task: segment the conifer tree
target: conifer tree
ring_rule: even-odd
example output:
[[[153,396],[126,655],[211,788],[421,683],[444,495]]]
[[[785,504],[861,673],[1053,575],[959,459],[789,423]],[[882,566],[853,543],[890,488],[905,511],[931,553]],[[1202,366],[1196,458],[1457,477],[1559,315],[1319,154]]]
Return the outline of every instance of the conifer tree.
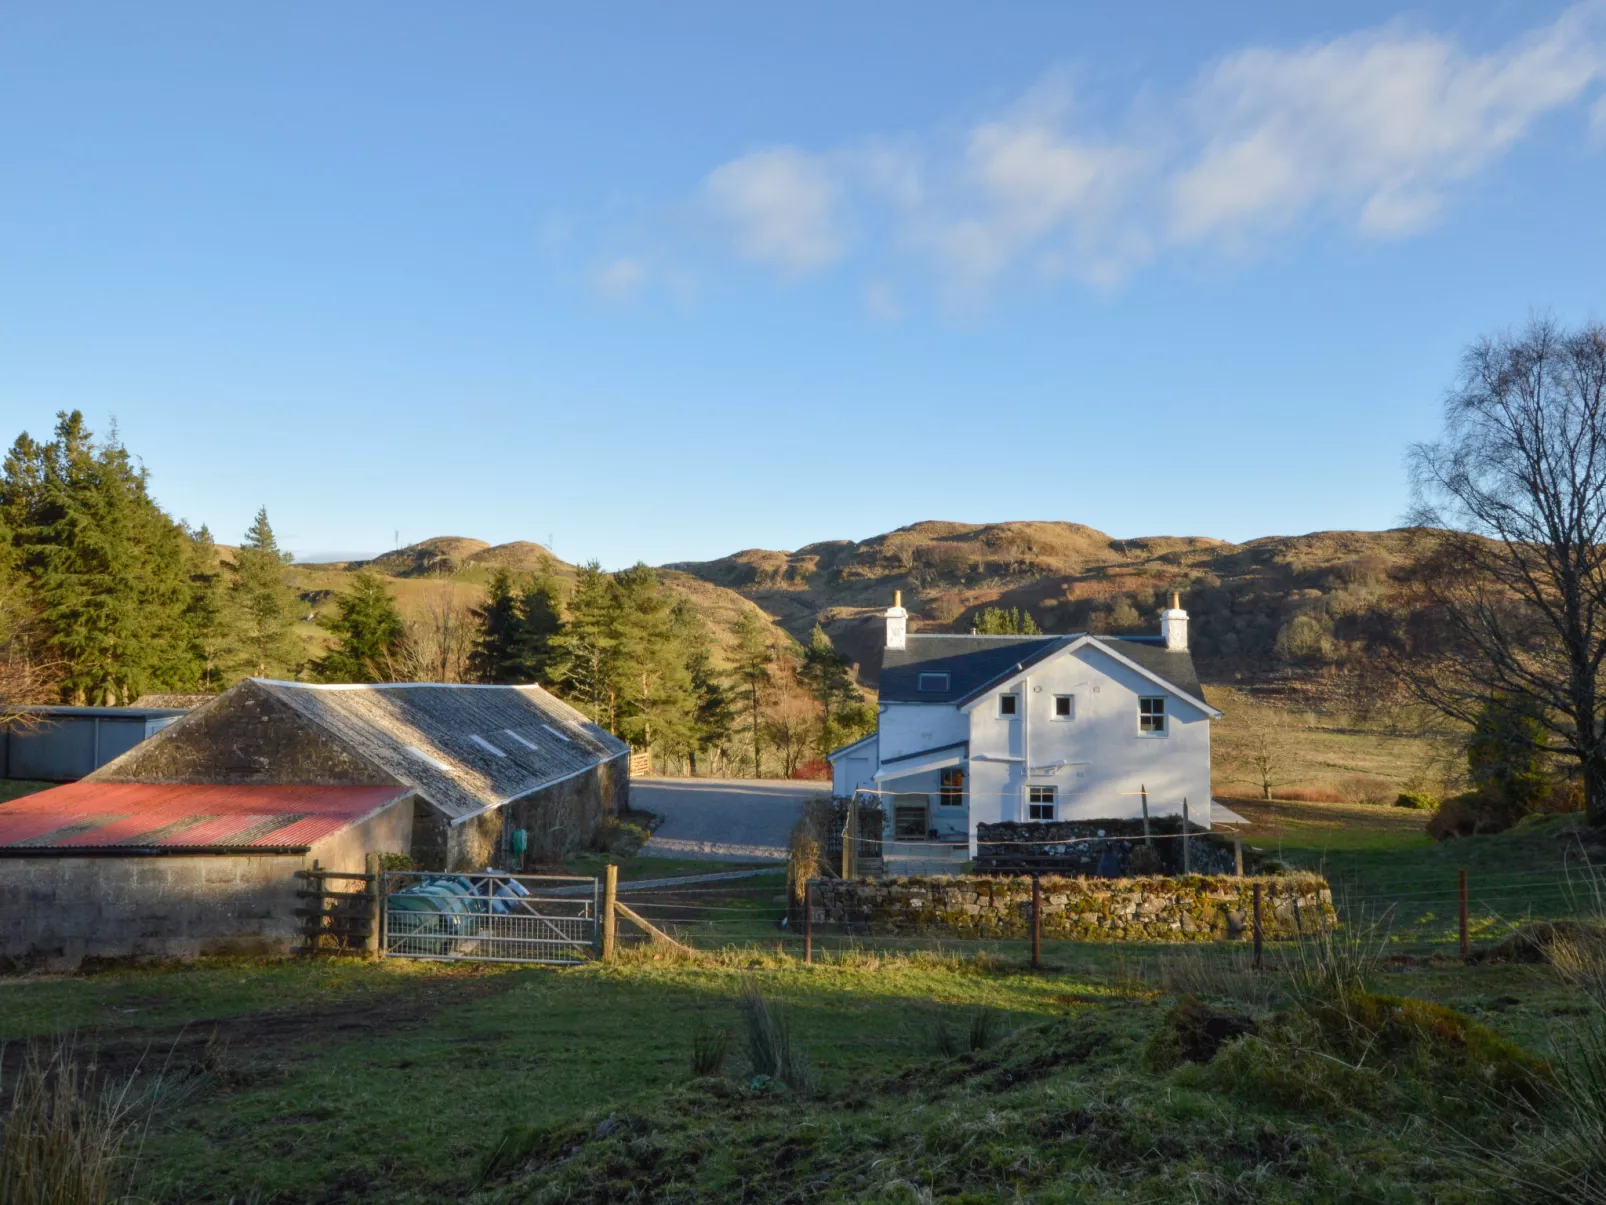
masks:
[[[620,703],[616,733],[642,748],[661,741],[666,749],[681,751],[689,744],[695,707],[684,647],[680,644],[673,620],[673,604],[653,570],[640,563],[613,576],[619,602],[616,612],[616,690]]]
[[[238,655],[234,643],[236,619],[219,554],[207,526],[203,526],[190,536],[186,553],[187,596],[182,618],[187,659],[182,676],[183,687],[214,694],[227,686],[226,665]]]
[[[488,584],[486,601],[472,611],[479,631],[469,658],[469,672],[474,681],[491,684],[510,684],[523,680],[519,666],[523,636],[523,625],[518,594],[511,572],[499,567]]]
[[[13,446],[0,479],[0,514],[13,532],[13,542],[54,661],[60,666],[61,697],[77,702],[124,702],[152,686],[166,685],[183,677],[184,533],[149,496],[146,476],[115,437],[98,445],[79,412],[60,413],[52,442],[41,446],[24,434]]]
[[[291,557],[279,549],[265,507],[260,509],[237,552],[231,589],[233,601],[239,615],[241,655],[247,673],[260,678],[282,673],[294,673],[299,666],[301,649],[293,631],[303,606],[285,574]]]
[[[772,680],[771,670],[775,657],[768,628],[753,611],[744,609],[740,614],[734,629],[737,644],[734,651],[735,673],[742,688],[750,728],[754,777],[763,777],[761,755],[761,738],[763,727],[761,716],[764,695]]]
[[[572,702],[599,724],[614,732],[617,719],[617,683],[619,591],[612,577],[603,572],[595,560],[579,568],[576,584],[569,601],[569,619],[561,634],[551,642],[563,659],[562,681]]]
[[[522,591],[519,606],[521,629],[518,656],[523,681],[549,685],[556,681],[561,660],[560,651],[554,642],[563,632],[563,603],[561,587],[548,562],[527,582]]]
[[[314,662],[314,673],[322,682],[391,682],[403,677],[402,668],[406,663],[406,628],[395,602],[381,579],[371,572],[360,572],[353,578],[351,590],[336,600],[337,615],[323,623],[336,637],[337,643],[324,657]]]
[[[977,613],[972,623],[975,633],[985,635],[1040,635],[1041,630],[1030,612],[1015,608],[988,607]]]
[[[692,776],[698,774],[698,756],[709,755],[717,765],[734,726],[735,712],[732,699],[723,677],[713,664],[711,640],[706,622],[685,598],[676,601],[671,617],[676,639],[684,654],[692,699],[690,737],[684,750]]]
[[[860,703],[859,694],[853,683],[848,659],[837,651],[823,627],[816,624],[798,670],[798,678],[822,709],[817,748],[822,756],[835,748],[846,717],[859,718],[853,706]]]

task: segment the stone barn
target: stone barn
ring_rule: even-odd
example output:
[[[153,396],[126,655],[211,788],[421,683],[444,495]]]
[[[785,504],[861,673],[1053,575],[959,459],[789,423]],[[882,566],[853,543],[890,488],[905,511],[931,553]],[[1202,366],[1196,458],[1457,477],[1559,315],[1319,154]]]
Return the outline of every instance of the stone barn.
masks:
[[[539,687],[440,684],[318,685],[248,678],[88,777],[86,783],[147,782],[216,785],[378,786],[406,788],[415,796],[408,851],[424,869],[521,869],[514,862],[552,859],[587,845],[604,819],[627,806],[629,746]]]
[[[0,965],[72,969],[87,959],[185,959],[212,954],[271,954],[288,952],[300,931],[296,871],[313,867],[362,873],[369,852],[406,849],[413,825],[412,789],[396,785],[234,785],[80,782],[25,796],[0,806]]]

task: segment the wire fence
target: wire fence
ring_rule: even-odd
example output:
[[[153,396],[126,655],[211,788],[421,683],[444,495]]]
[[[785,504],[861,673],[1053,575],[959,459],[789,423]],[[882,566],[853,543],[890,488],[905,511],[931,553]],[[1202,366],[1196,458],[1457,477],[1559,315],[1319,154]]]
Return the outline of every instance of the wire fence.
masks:
[[[1328,879],[1339,924],[1374,932],[1386,953],[1407,956],[1477,956],[1528,924],[1574,919],[1606,919],[1606,874],[1581,860],[1546,869],[1493,870],[1452,865],[1398,872],[1383,866],[1360,869],[1308,867]],[[752,946],[801,957],[805,942],[802,910],[787,893],[782,869],[763,879],[662,889],[630,894],[630,907],[677,939],[702,950]],[[817,909],[811,927],[815,951],[942,951],[954,954],[1019,951],[1029,943],[1024,937],[978,938],[935,927],[917,932],[889,932],[874,922],[828,923]],[[1139,943],[1115,941],[1069,941],[1044,935],[1043,946],[1128,947]],[[1229,940],[1234,944],[1249,941],[1246,933]]]

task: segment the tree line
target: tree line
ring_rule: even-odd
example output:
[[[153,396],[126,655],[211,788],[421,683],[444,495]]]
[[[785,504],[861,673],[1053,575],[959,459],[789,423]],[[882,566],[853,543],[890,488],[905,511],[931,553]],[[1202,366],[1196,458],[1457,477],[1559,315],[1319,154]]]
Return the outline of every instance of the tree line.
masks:
[[[869,730],[875,718],[852,681],[849,665],[819,628],[802,648],[748,608],[736,624],[730,649],[721,650],[702,615],[643,564],[613,574],[588,564],[567,584],[547,566],[532,574],[494,573],[478,606],[448,583],[404,616],[384,578],[360,571],[319,622],[329,633],[323,654],[311,657],[296,624],[313,617],[317,599],[298,594],[264,508],[233,549],[218,546],[206,526],[195,529],[165,512],[150,494],[148,474],[116,436],[97,440],[80,412],[61,413],[49,440],[19,435],[0,469],[0,711],[28,702],[119,705],[151,692],[214,693],[249,675],[332,682],[447,681],[542,684],[636,747],[652,747],[662,766],[694,772],[792,775],[807,761]]]

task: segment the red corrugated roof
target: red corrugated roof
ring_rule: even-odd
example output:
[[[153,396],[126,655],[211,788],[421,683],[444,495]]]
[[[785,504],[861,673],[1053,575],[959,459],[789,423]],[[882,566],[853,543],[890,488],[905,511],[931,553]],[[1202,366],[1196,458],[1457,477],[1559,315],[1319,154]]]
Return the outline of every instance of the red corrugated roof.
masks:
[[[390,786],[230,785],[81,781],[0,803],[0,849],[16,851],[40,849],[64,850],[240,848],[304,848],[409,793],[410,788]]]

